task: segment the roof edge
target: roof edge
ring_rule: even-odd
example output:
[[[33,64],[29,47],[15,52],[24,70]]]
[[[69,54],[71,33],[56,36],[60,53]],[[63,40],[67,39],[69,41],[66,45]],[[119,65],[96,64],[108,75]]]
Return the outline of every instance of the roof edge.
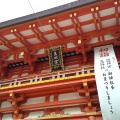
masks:
[[[98,0],[79,0],[69,3],[56,7],[42,11],[35,13],[37,14],[32,14],[17,18],[3,22],[0,23],[0,29],[1,29],[15,25],[21,24],[22,23],[31,21],[36,19],[39,18],[39,19],[42,18],[48,17],[48,16],[57,14],[62,12],[66,12],[65,11],[74,9],[80,7],[90,4],[95,3],[100,1]],[[104,0],[100,0],[102,1]]]

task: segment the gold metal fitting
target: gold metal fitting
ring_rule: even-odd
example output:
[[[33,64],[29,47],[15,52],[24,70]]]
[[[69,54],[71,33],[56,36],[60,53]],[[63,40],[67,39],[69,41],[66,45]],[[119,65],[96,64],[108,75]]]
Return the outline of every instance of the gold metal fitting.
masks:
[[[13,93],[10,93],[9,96],[13,96]]]
[[[79,28],[81,26],[79,22],[78,24],[77,24]]]
[[[35,24],[33,24],[33,27],[35,27]]]
[[[8,41],[5,41],[5,44],[8,44]]]
[[[116,13],[116,17],[118,17],[118,13]]]
[[[74,16],[77,16],[77,13],[74,13]]]
[[[70,18],[71,17],[74,15],[70,14]]]
[[[24,54],[24,52],[21,52],[20,55],[23,56]]]
[[[55,34],[57,32],[55,28],[54,31]]]
[[[55,22],[55,19],[52,19],[52,22]]]
[[[96,19],[94,19],[94,23],[96,23]]]
[[[99,23],[101,20],[99,17],[98,19]]]
[[[15,102],[12,102],[12,105],[15,105]]]
[[[14,29],[14,32],[18,31],[16,30],[18,29]]]
[[[92,13],[94,10],[94,8],[91,8]]]
[[[78,44],[81,44],[81,40],[78,40]]]
[[[14,114],[17,114],[18,112],[19,111],[15,110]]]
[[[48,23],[51,23],[51,20],[48,20]]]
[[[96,10],[99,10],[99,7],[96,7]]]
[[[74,28],[78,27],[76,26],[78,25],[74,24]]]
[[[60,32],[60,29],[57,29],[58,32]]]
[[[88,85],[87,84],[86,82],[84,83],[83,84],[84,87]]]
[[[90,101],[88,104],[88,107],[91,107],[92,106]]]
[[[33,26],[29,25],[29,29],[30,28]]]
[[[89,95],[88,91],[87,93],[84,94],[88,97]]]
[[[118,3],[119,2],[115,1],[114,4],[117,5]]]
[[[13,32],[13,30],[10,31]]]

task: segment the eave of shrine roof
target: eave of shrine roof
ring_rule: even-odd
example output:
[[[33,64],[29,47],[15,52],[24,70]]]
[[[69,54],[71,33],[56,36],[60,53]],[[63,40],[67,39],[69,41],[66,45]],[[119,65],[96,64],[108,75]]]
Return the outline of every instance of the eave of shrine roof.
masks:
[[[15,25],[22,23],[32,21],[30,20],[35,20],[37,15],[38,18],[42,18],[52,15],[63,12],[69,10],[83,6],[94,3],[98,2],[100,0],[79,0],[63,5],[50,9],[39,12],[36,13],[36,15],[34,14],[27,15],[25,16],[10,20],[3,22],[0,23],[0,28],[5,28],[10,26]]]

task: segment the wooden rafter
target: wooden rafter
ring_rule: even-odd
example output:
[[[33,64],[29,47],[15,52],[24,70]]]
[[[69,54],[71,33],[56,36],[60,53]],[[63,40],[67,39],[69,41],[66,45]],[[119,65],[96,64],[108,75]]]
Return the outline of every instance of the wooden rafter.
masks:
[[[74,27],[77,34],[79,35],[80,33],[78,29],[78,26],[81,24],[76,23],[77,21],[75,23],[76,17],[74,16],[77,16],[77,13],[73,13],[75,14],[70,14],[70,18],[72,22]]]
[[[41,43],[46,42],[47,42],[47,40],[44,36],[45,33],[40,32],[39,28],[38,30],[38,25],[34,24],[33,25],[29,25],[29,29],[30,27],[31,29],[35,34],[35,36],[39,39]]]
[[[58,33],[60,32],[60,28],[57,26],[56,25],[56,21],[57,20],[53,19],[48,21],[49,23],[53,29],[53,33],[55,33],[59,40],[60,39],[63,37]],[[62,33],[61,34],[64,36]]]
[[[116,23],[116,25],[120,26],[119,25],[119,21],[120,15],[119,17],[120,14],[118,10],[119,9],[120,1],[118,0],[115,1],[117,2],[114,2],[115,10]]]
[[[18,41],[22,43],[22,44],[26,46],[30,46],[31,45],[24,37],[16,28],[16,31],[12,33],[18,38]]]
[[[7,39],[0,34],[0,39],[2,42],[2,44],[6,46],[10,49],[16,49],[16,47],[10,43]]]
[[[89,20],[89,21],[82,22],[81,21],[80,26],[84,26],[84,25],[93,23],[94,21],[93,20]],[[74,28],[73,27],[73,25],[69,25],[71,26],[61,27],[61,29],[60,27],[61,31],[65,30]],[[24,36],[25,39],[28,39],[36,37],[36,34],[32,34],[34,35]],[[51,31],[47,31],[45,32],[47,34],[45,35],[49,34],[54,33],[54,30],[49,30]],[[10,40],[10,43],[14,42],[18,42],[20,40],[18,39],[12,39],[14,40]],[[100,20],[103,21],[101,20],[107,20],[108,18],[106,15],[105,17],[101,17]],[[116,16],[112,16],[108,19],[113,18]],[[42,32],[40,33],[43,34],[44,34],[44,32]],[[93,32],[92,30],[91,34]],[[104,19],[104,18],[105,18],[106,19]],[[83,34],[84,34],[84,33],[83,32]]]

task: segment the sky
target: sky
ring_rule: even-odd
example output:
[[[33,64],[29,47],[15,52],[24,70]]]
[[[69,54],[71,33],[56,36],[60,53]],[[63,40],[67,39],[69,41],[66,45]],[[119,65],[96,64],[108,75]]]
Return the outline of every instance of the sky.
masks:
[[[30,2],[35,12],[43,11],[44,10],[55,7],[61,5],[71,2],[75,1],[77,0],[29,0],[29,1],[28,3],[28,0],[0,0],[0,22],[6,21],[12,19],[16,18],[30,14],[34,13],[33,12],[32,8],[31,8],[29,3]]]

